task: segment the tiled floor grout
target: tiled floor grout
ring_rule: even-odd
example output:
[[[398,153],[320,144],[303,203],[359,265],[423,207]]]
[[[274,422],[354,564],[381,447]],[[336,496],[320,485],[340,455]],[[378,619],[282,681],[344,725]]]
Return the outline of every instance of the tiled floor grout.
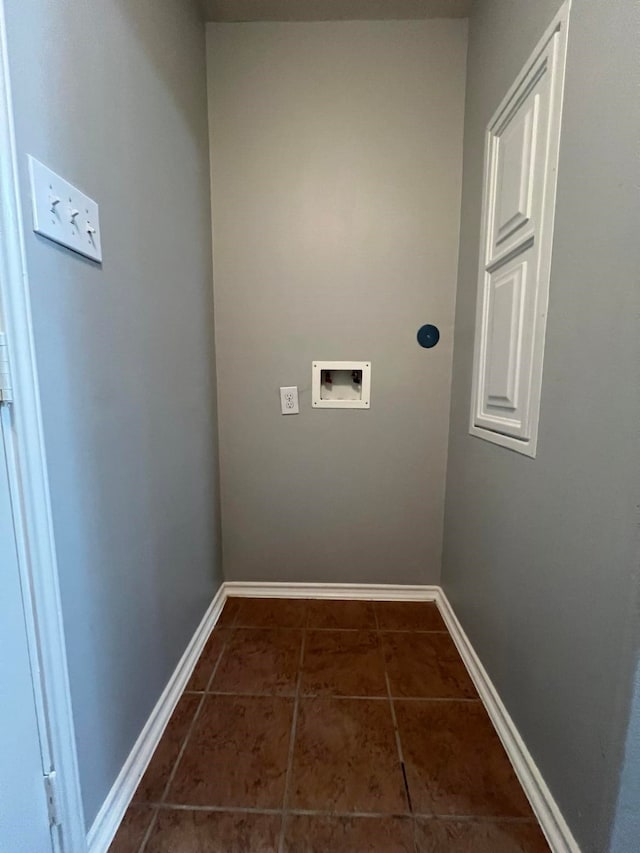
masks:
[[[378,634],[379,650],[382,660],[384,675],[391,715],[400,766],[402,773],[405,792],[409,814],[413,812],[410,792],[407,778],[398,726],[387,667],[387,663],[384,648],[380,634],[378,617],[376,609],[374,605],[374,613]]]
[[[283,853],[284,849],[286,824],[286,811],[288,804],[290,793],[291,780],[293,772],[293,764],[299,707],[304,661],[306,634],[306,629],[303,629],[299,660],[292,720],[291,727],[289,748],[283,800],[283,808],[278,849],[279,853]]]
[[[392,633],[413,634],[441,634],[450,635],[446,629],[413,629],[381,628],[379,629],[374,626],[362,627],[316,627],[312,625],[301,626],[289,626],[273,625],[269,626],[250,624],[238,624],[231,626],[221,626],[221,630],[231,631],[239,630],[272,631],[299,632],[304,631],[311,632],[342,632],[347,633],[366,632],[373,633],[378,632],[382,634]]]
[[[150,823],[145,832],[140,845],[138,849],[139,853],[142,853],[152,833],[156,823],[158,814],[158,809],[153,808],[153,815],[151,819]]]
[[[302,627],[285,627],[278,625],[248,625],[238,624],[242,611],[242,598],[236,611],[227,625],[219,626],[224,633],[224,640],[204,690],[184,690],[179,699],[186,695],[199,696],[199,701],[176,758],[172,765],[159,801],[136,804],[153,812],[150,822],[138,847],[136,853],[144,853],[157,825],[159,813],[163,810],[266,815],[272,815],[281,817],[277,849],[279,853],[284,853],[287,833],[287,820],[289,816],[348,818],[400,818],[412,822],[414,834],[414,847],[418,850],[417,832],[418,821],[440,820],[539,825],[534,816],[427,814],[414,811],[407,776],[395,702],[452,703],[481,703],[480,697],[449,697],[393,696],[385,651],[384,635],[397,633],[416,634],[451,634],[447,629],[427,630],[380,628],[377,606],[372,602],[375,626],[352,628],[336,627],[315,627],[308,625],[306,611]],[[407,811],[399,812],[337,811],[324,809],[301,809],[290,806],[293,784],[293,769],[300,705],[303,699],[350,700],[364,700],[389,703],[398,757],[403,777]],[[245,698],[262,697],[287,699],[293,703],[282,808],[263,808],[203,805],[170,802],[166,799],[206,702],[208,696],[219,696]],[[383,667],[386,695],[336,695],[332,693],[303,693],[303,679],[307,636],[309,632],[355,632],[376,634]],[[213,682],[236,629],[271,631],[275,629],[301,633],[301,639],[295,690],[289,693],[221,691],[213,689]]]
[[[413,817],[423,820],[473,821],[492,823],[498,822],[503,823],[526,824],[533,824],[538,825],[538,821],[535,818],[527,817],[496,815],[451,814],[439,814],[417,813]]]
[[[395,709],[392,696],[384,646],[381,635],[377,611],[374,604],[374,611],[378,635],[378,639],[383,665],[384,675],[391,715],[399,761],[402,773],[404,787],[407,804],[413,823],[413,842],[416,853],[418,849],[416,838],[416,823],[412,813],[413,812],[410,792],[407,778]]]
[[[222,691],[210,690],[206,691],[185,691],[183,695],[235,696],[245,698],[272,698],[295,699],[296,693],[256,692]],[[307,699],[350,700],[361,700],[385,702],[389,700],[389,695],[359,695],[324,693],[309,693],[301,692],[300,698]],[[473,703],[480,702],[479,698],[461,697],[431,697],[409,696],[392,696],[393,702],[450,702]]]
[[[238,601],[238,605],[236,613],[234,617],[232,618],[231,623],[228,627],[230,628],[241,627],[237,624],[241,609],[242,599],[235,599]]]
[[[160,803],[154,803],[153,807],[159,810],[184,811],[213,812],[231,812],[243,814],[270,814],[279,815],[283,813],[283,808],[250,807],[240,806],[231,806],[227,805],[223,806],[207,805],[162,802]]]
[[[401,765],[404,765],[404,761],[397,720],[393,699],[390,689],[389,678],[386,668],[386,663],[384,675],[388,693],[387,699],[390,705],[391,714],[395,735],[398,755]]]
[[[144,807],[160,811],[186,811],[234,813],[243,814],[298,815],[324,817],[348,818],[352,817],[369,818],[401,818],[427,820],[476,821],[522,824],[537,824],[536,818],[515,816],[472,814],[425,813],[417,812],[410,813],[404,812],[381,812],[351,811],[292,808],[285,809],[232,806],[227,805],[223,806],[159,802],[144,805]]]
[[[478,698],[462,697],[431,697],[427,696],[419,697],[412,697],[398,696],[391,694],[391,698],[394,703],[399,702],[427,702],[442,703],[449,702],[472,703],[476,703],[481,700]]]
[[[189,740],[198,720],[208,694],[205,688],[189,726],[182,744],[175,761],[169,774],[161,797],[162,801],[166,798]],[[143,853],[151,835],[157,819],[157,808],[139,848],[138,853]],[[211,674],[207,682],[207,689],[210,686],[215,676],[228,641],[224,640]],[[180,698],[187,692],[183,691]]]

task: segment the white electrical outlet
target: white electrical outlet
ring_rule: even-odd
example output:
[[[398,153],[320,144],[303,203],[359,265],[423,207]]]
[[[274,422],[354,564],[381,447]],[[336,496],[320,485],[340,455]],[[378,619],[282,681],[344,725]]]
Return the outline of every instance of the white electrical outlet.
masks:
[[[282,415],[299,414],[298,391],[297,386],[289,386],[285,387],[280,387],[281,411]]]

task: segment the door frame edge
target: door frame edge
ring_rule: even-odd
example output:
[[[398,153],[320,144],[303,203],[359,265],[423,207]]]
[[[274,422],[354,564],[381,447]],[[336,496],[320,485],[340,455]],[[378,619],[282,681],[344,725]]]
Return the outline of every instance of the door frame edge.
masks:
[[[20,196],[4,0],[0,0],[0,232],[4,238],[0,243],[0,303],[4,319],[12,378],[13,400],[10,414],[3,413],[3,422],[10,425],[9,436],[13,472],[11,501],[19,516],[16,533],[22,541],[18,542],[23,583],[23,603],[27,623],[33,625],[29,642],[36,705],[44,708],[47,744],[56,781],[56,810],[61,830],[58,834],[58,846],[62,853],[84,853],[86,849],[86,831],[80,784],[52,515],[32,321],[21,202]]]

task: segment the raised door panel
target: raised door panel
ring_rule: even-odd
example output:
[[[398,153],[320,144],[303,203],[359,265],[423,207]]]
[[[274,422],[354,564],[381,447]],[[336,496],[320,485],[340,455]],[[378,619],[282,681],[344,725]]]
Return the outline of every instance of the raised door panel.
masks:
[[[516,269],[494,279],[490,286],[489,298],[490,303],[488,339],[488,349],[486,365],[485,403],[513,412],[517,409],[518,397],[519,362],[521,353],[522,335],[522,311],[527,262]]]
[[[493,215],[493,245],[492,258],[500,250],[509,239],[526,237],[531,232],[535,174],[535,155],[537,136],[539,129],[539,112],[540,98],[538,94],[527,99],[515,112],[500,135],[496,136],[494,149],[495,163],[495,199]]]
[[[508,264],[495,273],[487,273],[485,293],[484,348],[482,362],[483,368],[480,380],[479,404],[475,419],[476,425],[502,433],[517,436],[522,439],[528,438],[528,383],[531,355],[530,314],[534,309],[529,276],[531,251]]]
[[[485,188],[488,211],[485,264],[494,266],[511,253],[528,245],[535,237],[540,225],[544,198],[544,184],[550,126],[551,72],[549,65],[550,57],[545,54],[531,71],[526,83],[489,127],[489,183]]]

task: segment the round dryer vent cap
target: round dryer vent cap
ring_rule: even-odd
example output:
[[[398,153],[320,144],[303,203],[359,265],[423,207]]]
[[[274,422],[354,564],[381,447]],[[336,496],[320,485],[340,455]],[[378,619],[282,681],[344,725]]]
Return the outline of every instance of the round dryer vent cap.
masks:
[[[426,348],[431,348],[437,345],[440,338],[440,333],[438,327],[431,324],[426,324],[419,329],[417,335],[417,340],[420,346]]]

